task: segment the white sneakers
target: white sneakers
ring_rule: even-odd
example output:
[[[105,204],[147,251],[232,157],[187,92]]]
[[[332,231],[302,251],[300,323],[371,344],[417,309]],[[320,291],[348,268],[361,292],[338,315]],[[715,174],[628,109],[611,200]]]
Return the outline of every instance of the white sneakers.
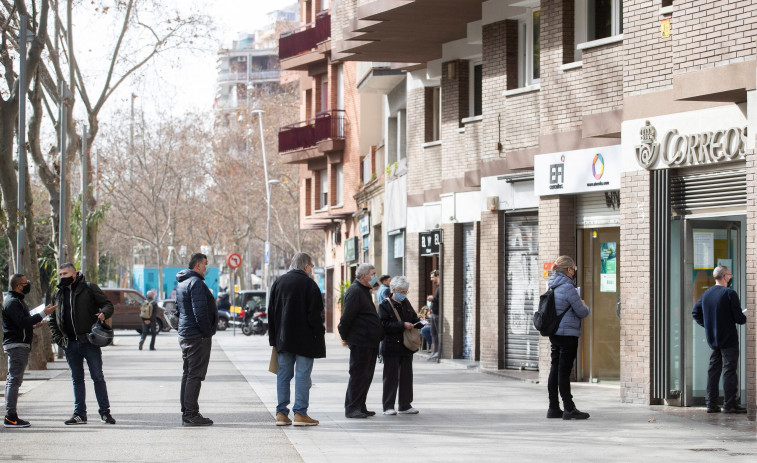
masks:
[[[397,415],[397,411],[394,409],[388,409],[390,410],[386,410],[382,413],[385,415]]]
[[[418,414],[419,412],[418,410],[413,408],[410,408],[406,410],[402,410],[397,413],[401,414]]]

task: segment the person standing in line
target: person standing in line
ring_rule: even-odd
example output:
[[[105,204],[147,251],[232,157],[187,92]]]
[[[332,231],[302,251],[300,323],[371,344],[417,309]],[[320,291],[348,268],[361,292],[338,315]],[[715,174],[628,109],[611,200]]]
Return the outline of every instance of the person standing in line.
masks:
[[[746,324],[746,316],[742,311],[738,293],[728,287],[734,276],[728,267],[720,265],[712,271],[716,284],[705,291],[693,307],[692,316],[697,323],[705,328],[706,339],[712,351],[709,364],[706,391],[706,399],[707,413],[719,413],[721,409],[717,402],[719,394],[719,385],[722,373],[724,397],[723,413],[735,414],[746,413],[747,409],[740,404],[737,371],[739,360],[739,342],[738,333],[735,324]]]
[[[270,290],[268,313],[269,325],[268,329],[269,345],[276,348],[279,367],[277,374],[277,389],[276,426],[285,426],[293,423],[289,418],[290,384],[293,377],[295,378],[294,426],[317,426],[319,422],[308,415],[310,389],[312,385],[311,374],[315,358],[326,358],[324,314],[323,302],[318,284],[311,277],[314,266],[311,256],[305,253],[297,253],[293,258],[288,272],[276,280]]]
[[[194,253],[190,258],[188,268],[177,273],[178,286],[176,299],[179,316],[178,329],[179,343],[182,351],[183,371],[180,393],[180,400],[182,415],[182,425],[187,426],[209,426],[213,424],[212,420],[201,415],[198,402],[201,386],[207,374],[212,344],[212,336],[215,335],[218,321],[218,312],[213,295],[203,279],[207,269],[207,256],[201,253]]]
[[[43,317],[53,313],[58,306],[49,304],[42,313],[31,315],[24,299],[31,289],[31,285],[24,274],[15,274],[10,277],[9,283],[9,296],[3,301],[2,308],[3,349],[8,357],[8,371],[5,389],[5,398],[6,412],[4,420],[4,427],[11,428],[22,428],[29,427],[30,423],[18,417],[17,410],[18,392],[23,381],[24,373],[28,363],[33,337],[33,329],[42,325]]]
[[[376,281],[375,267],[369,263],[364,263],[357,267],[355,279],[344,294],[343,310],[338,329],[344,345],[348,345],[350,349],[349,372],[349,378],[345,400],[345,417],[350,418],[365,418],[376,415],[374,411],[368,411],[366,404],[367,395],[373,378],[378,352],[379,343],[383,337],[384,330],[370,294],[370,289]]]
[[[390,297],[391,293],[390,287],[391,279],[391,275],[382,275],[379,279],[380,286],[377,292],[377,301],[379,305],[388,297]]]
[[[428,358],[428,360],[434,359],[440,356],[439,324],[441,321],[442,308],[441,301],[440,275],[439,270],[433,270],[430,275],[430,280],[435,286],[435,294],[427,297],[429,320],[431,328],[430,332],[432,340],[432,353]]]
[[[588,419],[590,415],[577,409],[572,398],[570,380],[570,376],[577,353],[578,341],[581,334],[581,320],[589,315],[589,309],[581,299],[576,288],[576,280],[577,270],[574,260],[568,256],[561,256],[556,259],[553,268],[554,272],[548,283],[549,288],[554,288],[555,304],[556,313],[558,317],[564,314],[560,322],[557,332],[549,337],[551,345],[551,367],[548,380],[548,387],[549,405],[547,418],[561,418],[565,420],[578,419]],[[558,391],[563,403],[564,411],[559,408]]]
[[[383,391],[382,398],[384,415],[409,414],[417,414],[418,410],[412,407],[413,395],[413,372],[412,365],[414,352],[406,348],[404,344],[404,331],[412,330],[420,320],[407,298],[407,294],[410,284],[405,276],[397,276],[391,280],[391,296],[383,301],[379,308],[379,314],[385,333],[385,338],[382,344],[382,355],[384,359],[383,380]],[[399,407],[395,410],[395,403],[399,389]]]
[[[157,291],[154,289],[150,289],[146,295],[152,307],[151,314],[148,319],[142,319],[142,330],[139,345],[139,350],[142,350],[147,335],[150,334],[151,338],[149,350],[156,351],[155,343],[157,332],[157,319],[158,305],[156,301],[156,297]]]
[[[83,365],[86,359],[99,407],[98,412],[103,423],[110,424],[116,423],[110,412],[110,406],[104,374],[101,347],[90,343],[87,336],[97,321],[102,322],[113,315],[114,309],[113,305],[97,285],[87,281],[82,273],[78,272],[72,263],[63,263],[58,270],[59,282],[54,299],[60,309],[50,319],[49,325],[53,341],[63,348],[71,372],[74,394],[74,412],[71,418],[65,421],[66,425],[87,424],[86,391]]]

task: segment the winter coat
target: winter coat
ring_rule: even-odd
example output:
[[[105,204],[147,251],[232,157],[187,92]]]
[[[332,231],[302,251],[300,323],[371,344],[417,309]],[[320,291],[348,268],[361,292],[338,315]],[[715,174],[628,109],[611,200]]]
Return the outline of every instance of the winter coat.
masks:
[[[361,284],[358,280],[354,280],[345,293],[344,297],[342,314],[338,328],[341,337],[350,345],[365,347],[376,348],[384,336],[384,330],[373,302],[369,288]]]
[[[63,298],[66,293],[70,298],[69,303],[71,307],[70,315],[76,338],[80,342],[88,342],[86,335],[91,332],[92,325],[98,320],[97,315],[102,312],[106,319],[112,317],[114,310],[113,305],[103,292],[96,284],[87,282],[83,274],[77,273],[74,282],[70,287],[70,291],[66,291],[59,285],[57,291],[53,297],[59,307],[50,318],[49,324],[53,342],[64,347],[68,346],[68,335],[65,331],[64,308]]]
[[[738,294],[733,290],[724,286],[716,285],[706,290],[693,307],[692,316],[699,325],[705,328],[706,339],[710,348],[727,348],[739,345],[738,334],[735,324],[746,324],[746,317],[742,311]]]
[[[190,269],[185,269],[177,273],[176,278],[179,283],[176,290],[177,309],[179,314],[178,337],[185,339],[208,338],[213,336],[216,332],[218,320],[218,312],[213,294],[205,283],[202,275]]]
[[[379,314],[385,333],[385,337],[382,346],[381,354],[385,356],[406,356],[414,354],[404,346],[404,333],[405,329],[404,322],[415,324],[421,321],[407,299],[399,303],[391,299],[391,295],[381,303],[379,307]],[[402,321],[398,321],[393,308],[396,309]]]
[[[269,295],[268,312],[268,327],[269,345],[275,346],[278,352],[285,352],[311,358],[324,358],[326,354],[323,298],[317,283],[302,270],[296,269],[288,272],[276,280],[271,287]]]
[[[556,334],[562,336],[571,336],[580,337],[581,333],[581,319],[585,318],[589,313],[589,308],[583,304],[574,285],[572,280],[566,275],[560,272],[555,272],[550,279],[548,285],[554,289],[556,314],[559,316],[568,311],[562,319]]]
[[[2,307],[2,325],[4,338],[2,344],[5,345],[21,343],[31,345],[32,341],[34,327],[37,323],[41,322],[44,315],[40,314],[30,315],[28,307],[24,301],[24,294],[13,291],[10,291],[8,296],[4,301]]]

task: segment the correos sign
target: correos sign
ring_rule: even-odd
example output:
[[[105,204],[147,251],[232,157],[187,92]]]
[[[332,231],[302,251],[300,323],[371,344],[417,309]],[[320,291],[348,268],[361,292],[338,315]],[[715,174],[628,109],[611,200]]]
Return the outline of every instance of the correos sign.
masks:
[[[621,154],[620,144],[612,146],[538,155],[534,159],[534,192],[539,196],[582,193],[595,191],[620,190]]]

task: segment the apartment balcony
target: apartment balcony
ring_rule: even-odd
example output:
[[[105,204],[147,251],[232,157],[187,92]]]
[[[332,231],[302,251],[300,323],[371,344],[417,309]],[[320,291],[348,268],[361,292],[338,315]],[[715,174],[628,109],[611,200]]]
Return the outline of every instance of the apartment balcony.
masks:
[[[345,123],[344,110],[329,110],[317,114],[315,118],[290,124],[279,129],[279,152],[283,162],[292,164],[299,163],[305,163],[309,160],[334,152],[343,151],[345,143]]]
[[[233,83],[256,82],[279,82],[280,72],[279,70],[262,70],[260,71],[253,71],[249,73],[245,72],[219,72],[217,79],[218,83]]]
[[[326,54],[329,50],[329,46],[331,34],[331,20],[330,11],[326,10],[318,14],[315,21],[288,32],[281,34],[279,41],[279,57],[282,70],[304,70],[311,64],[326,59]]]

